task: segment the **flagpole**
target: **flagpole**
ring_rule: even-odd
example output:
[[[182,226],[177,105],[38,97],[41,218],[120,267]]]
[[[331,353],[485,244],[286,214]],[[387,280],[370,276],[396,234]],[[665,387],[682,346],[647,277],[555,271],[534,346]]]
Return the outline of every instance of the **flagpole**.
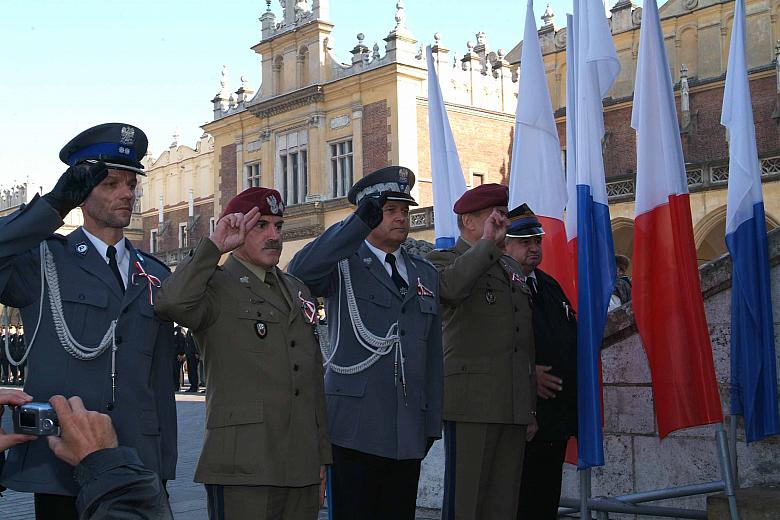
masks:
[[[586,468],[586,469],[578,471],[580,483],[580,519],[586,518],[590,519],[589,500],[591,496],[591,467]]]
[[[729,417],[729,442],[732,472],[734,477],[735,489],[739,489],[739,475],[738,468],[737,445],[737,426],[738,424],[736,415],[731,414]]]
[[[731,460],[729,454],[728,441],[723,423],[719,422],[717,428],[717,435],[721,469],[722,478],[724,483],[725,491],[729,506],[731,520],[739,520],[739,515],[736,501],[733,469],[731,465]]]

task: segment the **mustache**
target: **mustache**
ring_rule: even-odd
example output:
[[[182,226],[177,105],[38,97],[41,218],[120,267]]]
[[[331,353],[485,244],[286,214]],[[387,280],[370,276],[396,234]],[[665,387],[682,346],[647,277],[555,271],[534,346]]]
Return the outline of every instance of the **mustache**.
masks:
[[[263,248],[266,249],[274,249],[281,250],[282,248],[282,242],[278,240],[270,240],[265,243],[265,244]]]

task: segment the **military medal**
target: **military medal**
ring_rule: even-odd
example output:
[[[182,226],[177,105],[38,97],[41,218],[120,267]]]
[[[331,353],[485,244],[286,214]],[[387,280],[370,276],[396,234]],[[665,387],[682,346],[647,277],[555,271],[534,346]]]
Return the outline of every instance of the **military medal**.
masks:
[[[257,321],[255,324],[256,332],[258,336],[262,339],[266,337],[267,333],[267,327],[264,321]]]
[[[518,283],[523,281],[523,278],[513,271],[511,273],[511,281],[514,282],[518,282]]]
[[[487,288],[485,292],[485,298],[487,303],[491,305],[495,303],[496,302],[496,298],[491,288]]]
[[[239,282],[242,284],[249,284],[249,277],[247,276],[243,276],[239,278]]]

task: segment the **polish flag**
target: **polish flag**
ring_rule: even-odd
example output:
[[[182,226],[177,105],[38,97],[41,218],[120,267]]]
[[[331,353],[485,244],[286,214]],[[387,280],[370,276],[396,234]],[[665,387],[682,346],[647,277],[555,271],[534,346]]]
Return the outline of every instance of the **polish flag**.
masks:
[[[637,327],[647,354],[652,377],[655,410],[661,438],[680,428],[722,422],[722,411],[715,375],[709,334],[703,306],[693,235],[686,174],[669,67],[666,56],[656,0],[646,0],[643,11],[631,125],[637,133],[636,212],[634,238],[632,298]]]
[[[567,248],[566,234],[563,220],[566,201],[566,188],[561,157],[561,149],[549,94],[533,8],[533,0],[528,0],[521,58],[515,133],[514,137],[509,185],[509,210],[526,202],[539,218],[545,232],[542,238],[543,260],[540,267],[558,281],[570,301],[574,301],[573,275],[565,252]]]

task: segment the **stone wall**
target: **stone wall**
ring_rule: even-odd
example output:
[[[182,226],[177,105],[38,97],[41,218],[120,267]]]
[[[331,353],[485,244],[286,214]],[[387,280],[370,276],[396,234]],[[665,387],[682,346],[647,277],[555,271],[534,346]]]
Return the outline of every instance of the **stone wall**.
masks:
[[[714,426],[693,428],[674,433],[663,440],[659,440],[653,407],[650,374],[642,344],[635,327],[631,305],[628,304],[610,313],[602,355],[604,387],[605,421],[604,432],[605,466],[593,470],[593,496],[611,496],[719,480],[720,474]],[[730,410],[730,331],[731,267],[730,257],[726,255],[700,267],[700,273],[718,383],[724,412]],[[738,419],[737,442],[739,486],[762,486],[780,483],[780,438],[776,437],[746,445],[742,419]],[[418,495],[418,506],[426,508],[441,508],[444,460],[442,442],[437,442],[424,463]],[[780,353],[780,313],[777,309],[780,301],[780,228],[769,233],[769,246],[772,265],[771,277],[776,349]],[[565,465],[563,496],[578,498],[578,477],[574,466]],[[701,509],[706,509],[704,496],[656,502],[652,504]],[[610,514],[610,518],[635,518],[632,516]]]

